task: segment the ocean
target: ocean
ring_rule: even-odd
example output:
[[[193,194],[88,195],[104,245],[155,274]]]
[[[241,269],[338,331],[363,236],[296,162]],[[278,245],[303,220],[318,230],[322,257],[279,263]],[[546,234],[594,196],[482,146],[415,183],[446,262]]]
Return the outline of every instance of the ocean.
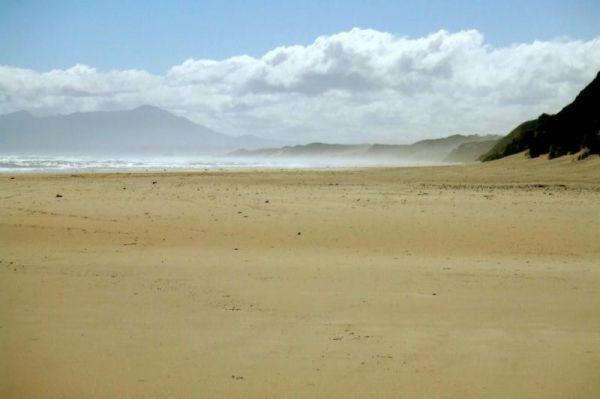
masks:
[[[9,155],[0,155],[0,173],[31,173],[90,172],[134,172],[157,171],[185,171],[227,169],[268,169],[272,168],[291,169],[316,168],[334,168],[380,166],[419,166],[432,165],[441,163],[411,161],[377,162],[365,160],[355,160],[348,158],[306,158],[302,159],[294,158],[239,158],[220,156],[177,157],[137,157],[133,156],[114,158],[61,156]]]

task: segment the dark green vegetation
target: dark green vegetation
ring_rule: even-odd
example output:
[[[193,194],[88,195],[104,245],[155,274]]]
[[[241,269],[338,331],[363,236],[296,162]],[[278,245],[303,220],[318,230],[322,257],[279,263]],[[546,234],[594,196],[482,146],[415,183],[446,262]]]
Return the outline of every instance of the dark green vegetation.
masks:
[[[499,141],[493,148],[479,158],[483,161],[490,161],[524,151],[528,151],[529,156],[534,157],[544,154],[548,154],[549,158],[553,158],[564,155],[577,153],[584,150],[582,156],[600,153],[600,72],[595,79],[586,87],[582,90],[572,103],[563,108],[560,112],[554,115],[542,114],[538,119],[524,122]]]

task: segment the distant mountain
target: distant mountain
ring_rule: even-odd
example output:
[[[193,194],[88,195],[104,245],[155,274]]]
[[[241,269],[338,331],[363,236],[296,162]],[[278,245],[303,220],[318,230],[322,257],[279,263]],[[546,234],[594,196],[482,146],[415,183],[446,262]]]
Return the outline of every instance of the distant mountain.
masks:
[[[339,158],[347,157],[359,160],[382,162],[403,160],[410,161],[428,161],[441,162],[455,149],[462,144],[467,143],[487,142],[491,140],[498,140],[500,136],[488,135],[484,136],[474,135],[455,135],[444,138],[425,140],[408,145],[364,144],[349,145],[320,143],[312,143],[305,145],[287,146],[279,148],[267,148],[252,150],[243,149],[234,151],[227,155],[234,157],[247,158],[256,158],[265,157],[278,158],[282,157],[289,158],[304,158],[327,157]]]
[[[486,153],[479,158],[483,161],[489,161],[524,151],[528,151],[529,156],[534,157],[545,154],[552,158],[568,154],[573,154],[583,150],[588,154],[600,154],[600,71],[595,79],[586,87],[582,90],[572,103],[563,108],[560,112],[554,115],[543,114],[537,119],[524,122],[518,126]]]
[[[64,154],[120,154],[124,153],[143,154],[189,154],[223,152],[230,151],[236,148],[257,148],[280,143],[252,136],[233,137],[215,132],[210,129],[156,107],[146,105],[130,110],[116,111],[83,112],[66,115],[35,117],[24,111],[0,115],[0,152],[7,153]]]
[[[463,163],[476,162],[481,155],[489,151],[498,141],[498,139],[493,139],[493,140],[469,142],[461,144],[449,153],[444,159],[445,162]]]

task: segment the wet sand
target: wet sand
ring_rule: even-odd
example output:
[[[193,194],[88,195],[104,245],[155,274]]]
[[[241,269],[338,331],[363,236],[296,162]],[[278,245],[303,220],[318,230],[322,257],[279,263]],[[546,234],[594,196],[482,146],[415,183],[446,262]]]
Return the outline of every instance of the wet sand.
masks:
[[[517,157],[480,165],[437,167],[337,170],[231,171],[199,173],[0,175],[0,398],[168,398],[181,397],[244,398],[288,397],[309,398],[599,398],[600,390],[600,159],[573,162],[569,156],[554,161]]]

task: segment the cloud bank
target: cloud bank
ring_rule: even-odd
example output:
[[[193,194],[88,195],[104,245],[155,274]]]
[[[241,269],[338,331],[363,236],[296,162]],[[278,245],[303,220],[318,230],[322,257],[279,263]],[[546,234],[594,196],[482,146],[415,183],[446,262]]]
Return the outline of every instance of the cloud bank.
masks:
[[[350,31],[317,38],[311,45],[278,47],[258,58],[242,55],[223,60],[190,59],[159,75],[140,70],[99,71],[87,65],[76,65],[68,69],[41,72],[9,66],[0,66],[0,114],[25,109],[35,114],[51,114],[81,111],[126,109],[145,104],[159,106],[221,132],[236,135],[249,133],[271,138],[303,142],[316,140],[330,142],[409,142],[426,137],[438,137],[454,133],[505,133],[517,123],[545,112],[555,112],[571,100],[600,70],[600,37],[587,41],[569,40],[539,41],[496,48],[486,43],[482,34],[475,30],[450,33],[443,30],[420,38],[399,37],[385,32],[355,28]]]

